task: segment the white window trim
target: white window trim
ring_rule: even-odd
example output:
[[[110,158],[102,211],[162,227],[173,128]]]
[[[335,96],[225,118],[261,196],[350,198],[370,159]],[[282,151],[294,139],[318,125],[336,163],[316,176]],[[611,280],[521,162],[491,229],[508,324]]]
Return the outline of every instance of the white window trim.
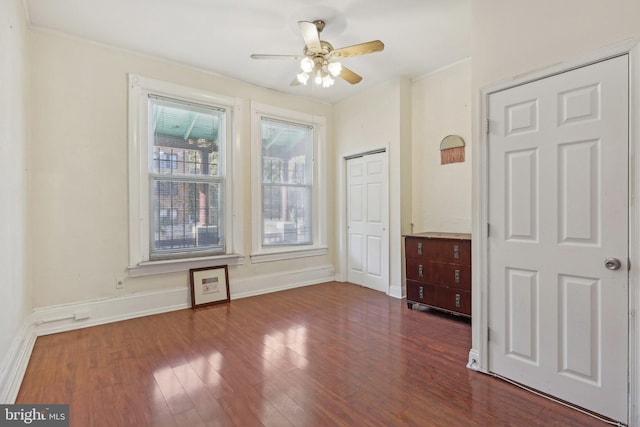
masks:
[[[239,207],[242,197],[242,181],[239,168],[241,142],[239,122],[242,116],[242,101],[238,98],[220,96],[201,90],[153,79],[129,73],[129,108],[128,112],[129,162],[129,268],[131,276],[147,275],[181,271],[196,268],[206,261],[208,265],[239,264],[243,261],[242,231],[242,211]],[[225,215],[226,253],[217,255],[157,261],[149,261],[149,226],[150,216],[148,186],[148,136],[144,131],[147,125],[147,100],[150,93],[170,98],[226,108],[231,117],[227,132],[225,151]]]
[[[289,110],[255,102],[251,102],[251,145],[252,149],[251,164],[252,180],[251,184],[252,200],[252,246],[251,259],[252,263],[257,263],[323,255],[328,253],[327,243],[326,172],[325,150],[326,142],[326,118],[296,111]],[[313,173],[314,178],[312,190],[312,209],[313,245],[297,245],[262,247],[262,176],[261,172],[262,164],[261,117],[271,118],[308,125],[313,125],[314,129],[313,154],[314,152]]]

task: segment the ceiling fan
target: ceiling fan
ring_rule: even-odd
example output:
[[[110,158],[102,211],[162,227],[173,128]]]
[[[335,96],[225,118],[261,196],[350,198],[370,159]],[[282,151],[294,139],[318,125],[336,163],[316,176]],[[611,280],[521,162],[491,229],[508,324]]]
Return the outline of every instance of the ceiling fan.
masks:
[[[302,55],[281,55],[251,54],[252,59],[291,59],[300,60],[300,71],[291,83],[292,87],[299,84],[306,85],[309,79],[313,78],[314,83],[323,87],[333,86],[335,77],[339,77],[352,84],[356,84],[363,80],[361,76],[342,65],[340,61],[344,58],[378,52],[384,50],[384,44],[378,40],[367,42],[338,49],[334,49],[330,43],[320,39],[320,34],[325,26],[325,22],[321,20],[316,20],[312,22],[299,21],[298,26],[305,42],[305,46]]]

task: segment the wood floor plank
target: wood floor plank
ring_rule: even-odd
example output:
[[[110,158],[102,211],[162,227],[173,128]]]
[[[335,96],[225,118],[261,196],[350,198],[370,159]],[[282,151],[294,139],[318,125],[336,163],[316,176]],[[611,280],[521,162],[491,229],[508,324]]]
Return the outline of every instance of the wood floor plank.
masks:
[[[16,403],[70,403],[71,427],[214,426],[218,427],[415,426],[604,426],[602,422],[527,392],[496,378],[469,370],[465,366],[471,342],[471,328],[468,320],[425,309],[408,310],[404,301],[362,287],[344,283],[331,282],[238,300],[222,305],[183,310],[41,337],[37,339]]]
[[[177,414],[194,408],[192,402],[184,388],[176,376],[171,366],[167,366],[167,367],[154,371],[153,375],[166,402],[172,414]]]

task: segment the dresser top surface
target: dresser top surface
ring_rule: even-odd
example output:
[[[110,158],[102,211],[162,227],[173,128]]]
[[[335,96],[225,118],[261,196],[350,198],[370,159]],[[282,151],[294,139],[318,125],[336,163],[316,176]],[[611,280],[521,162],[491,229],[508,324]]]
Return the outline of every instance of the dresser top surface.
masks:
[[[405,234],[404,237],[414,237],[440,239],[448,239],[467,240],[471,240],[471,234],[465,233],[458,233],[436,232],[422,232],[420,233]]]

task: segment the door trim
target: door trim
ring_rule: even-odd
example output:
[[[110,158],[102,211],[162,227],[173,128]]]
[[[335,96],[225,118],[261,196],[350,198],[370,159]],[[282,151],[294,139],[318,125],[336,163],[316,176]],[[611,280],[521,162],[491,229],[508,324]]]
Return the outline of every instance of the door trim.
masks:
[[[350,160],[356,158],[363,157],[369,155],[381,153],[386,153],[386,148],[382,148],[380,149],[372,150],[364,152],[346,156],[343,158],[346,160]]]
[[[633,201],[640,200],[640,178],[635,171],[640,171],[640,142],[640,37],[606,47],[587,55],[526,74],[515,76],[512,79],[481,88],[477,106],[479,112],[474,127],[474,134],[478,149],[473,151],[473,176],[475,184],[473,190],[474,195],[473,200],[472,248],[474,255],[472,270],[474,291],[472,295],[472,310],[474,314],[474,321],[472,325],[472,347],[469,353],[469,362],[467,366],[471,369],[487,373],[489,368],[488,349],[488,236],[490,232],[488,220],[488,205],[489,197],[488,174],[488,100],[490,95],[496,92],[529,83],[619,56],[629,55],[629,235],[629,255],[632,266],[629,277],[629,386],[628,401],[630,425],[640,426],[640,404],[636,403],[640,395],[640,368],[638,360],[640,356],[640,326],[638,316],[634,315],[640,306],[640,292],[636,289],[640,283],[640,209],[636,209]]]

